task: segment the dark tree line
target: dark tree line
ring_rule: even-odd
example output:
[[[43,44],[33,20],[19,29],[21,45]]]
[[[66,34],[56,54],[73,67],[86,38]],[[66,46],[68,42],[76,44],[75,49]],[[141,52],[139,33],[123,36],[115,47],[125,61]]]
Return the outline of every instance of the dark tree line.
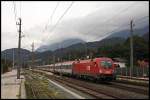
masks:
[[[8,60],[1,59],[1,74],[9,71],[12,67],[12,61]]]
[[[127,65],[129,65],[130,59],[130,38],[128,38],[125,42],[116,44],[117,45],[104,45],[100,47],[97,49],[91,49],[87,48],[87,55],[93,58],[98,57],[108,57],[112,58],[117,57],[123,58],[127,60]],[[149,42],[145,40],[141,37],[137,36],[133,36],[133,42],[134,62],[135,66],[137,64],[137,60],[142,59],[148,59],[149,61],[149,56],[148,58],[149,52]],[[77,50],[79,51],[75,51],[69,52],[63,55],[62,59],[67,61],[67,60],[84,59],[86,58],[85,50]]]
[[[55,62],[66,61],[78,59],[86,59],[86,56],[89,56],[89,58],[102,57],[108,57],[112,58],[119,57],[127,60],[127,66],[129,65],[130,61],[130,38],[127,38],[125,42],[121,42],[121,41],[114,45],[108,44],[110,45],[105,44],[100,46],[95,47],[97,48],[92,48],[87,45],[87,48],[80,47],[73,49],[60,51],[59,54],[56,55],[52,53],[51,55],[44,56],[44,59],[46,60],[42,60],[42,63],[45,62],[45,64],[51,64]],[[133,40],[134,64],[135,65],[137,64],[137,60],[148,59],[149,61],[149,56],[148,58],[149,52],[149,42],[143,38],[138,36],[133,36]],[[112,43],[109,41],[108,41],[108,42]],[[55,57],[55,61],[54,59]]]

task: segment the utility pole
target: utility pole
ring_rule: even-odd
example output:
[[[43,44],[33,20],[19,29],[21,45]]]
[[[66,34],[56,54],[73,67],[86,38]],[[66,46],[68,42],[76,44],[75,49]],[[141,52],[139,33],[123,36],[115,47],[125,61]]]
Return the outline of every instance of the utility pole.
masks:
[[[70,60],[70,52],[69,54],[69,62]]]
[[[14,48],[13,50],[13,70],[14,68]]]
[[[85,59],[87,59],[87,47],[86,43],[84,43],[85,47]]]
[[[5,66],[6,64],[6,52],[4,52],[5,56]]]
[[[21,61],[20,55],[21,57],[20,53],[21,43],[21,18],[19,18],[19,22],[16,24],[19,25],[19,32],[18,30],[19,34],[18,49],[18,60],[17,73],[17,79],[20,79],[20,70],[21,64],[20,59]]]
[[[55,53],[53,56],[53,70],[55,73]]]
[[[32,69],[34,66],[34,41],[31,46],[32,48]]]
[[[131,32],[130,37],[130,54],[131,52],[130,57],[130,78],[132,76],[133,68],[133,20],[131,20],[130,23],[130,34]]]

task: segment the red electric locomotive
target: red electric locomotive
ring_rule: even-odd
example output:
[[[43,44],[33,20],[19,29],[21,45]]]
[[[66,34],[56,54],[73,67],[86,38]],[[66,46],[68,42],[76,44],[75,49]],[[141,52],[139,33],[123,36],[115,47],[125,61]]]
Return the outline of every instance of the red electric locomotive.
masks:
[[[107,80],[111,80],[115,79],[115,70],[114,70],[115,68],[112,60],[109,58],[101,57],[103,58],[97,58],[90,60],[85,60],[77,61],[73,63],[72,74],[76,76],[81,76],[88,77],[96,79],[100,80],[98,79]]]
[[[100,80],[111,80],[115,79],[115,67],[113,62],[110,58],[102,57],[100,58],[98,58],[86,60],[70,61],[66,62],[58,63],[50,65],[49,67],[52,72],[64,74],[68,74],[73,76],[89,78]]]

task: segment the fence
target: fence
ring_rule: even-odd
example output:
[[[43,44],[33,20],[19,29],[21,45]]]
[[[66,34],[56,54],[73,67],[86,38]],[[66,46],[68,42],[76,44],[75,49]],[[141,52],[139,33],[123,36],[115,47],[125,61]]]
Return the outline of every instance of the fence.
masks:
[[[129,67],[130,68],[127,67],[123,67],[125,68],[116,68],[116,75],[130,76],[131,73],[131,76],[135,77],[139,77],[148,76],[149,78],[149,67],[134,67],[133,70]]]

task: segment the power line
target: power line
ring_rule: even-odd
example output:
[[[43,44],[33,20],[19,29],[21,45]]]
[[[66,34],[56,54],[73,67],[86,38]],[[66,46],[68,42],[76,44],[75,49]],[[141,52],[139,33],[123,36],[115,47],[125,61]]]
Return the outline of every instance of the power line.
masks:
[[[132,3],[132,4],[128,6],[124,9],[122,10],[111,18],[105,21],[106,22],[112,21],[112,19],[118,17],[119,14],[123,14],[121,13],[124,12],[128,10],[129,10],[130,7],[134,7],[132,6],[136,3]]]
[[[131,24],[126,24],[128,23],[124,24],[119,27],[118,27],[111,31],[104,34],[102,37],[107,36],[109,34],[116,32],[118,32],[118,28],[119,29],[123,27],[125,29],[128,27],[126,26]],[[144,16],[138,19],[138,20],[137,19],[133,22],[136,23],[136,21],[138,21],[139,24],[140,20],[141,22],[142,20],[143,19],[149,16]],[[99,35],[98,39],[100,37]],[[122,30],[123,30],[123,29],[122,28]],[[120,31],[121,31],[121,30],[120,29]]]
[[[74,2],[72,2],[69,7],[68,7],[64,13],[59,19],[54,26],[50,31],[51,32],[54,30],[59,22],[67,12],[71,7]],[[119,12],[119,13],[123,12],[127,10],[134,4],[136,3],[133,3],[127,7]],[[113,19],[114,17],[118,16],[118,12],[116,15],[105,21],[106,22]],[[97,28],[96,26],[94,29]]]
[[[16,9],[16,5],[14,1],[13,0],[14,11],[15,19],[15,23],[17,18]]]
[[[62,15],[58,20],[54,26],[50,31],[51,32],[55,29],[57,25],[64,16],[69,10],[72,6],[74,2],[72,0],[72,3],[70,5],[65,11]]]
[[[52,24],[52,19],[55,12],[59,5],[60,0],[56,5],[56,6],[53,11],[50,17],[50,21]],[[45,29],[46,31],[49,21],[48,19],[47,25],[46,23]]]
[[[145,19],[149,18],[149,16],[144,16],[140,18],[133,20],[137,23],[136,24],[138,23],[139,25],[139,22],[143,21]]]
[[[21,17],[21,0],[20,2],[20,19]]]
[[[118,29],[123,28],[121,27],[127,28],[123,26],[125,25],[121,25],[121,26],[116,28],[109,32],[106,32],[105,34],[101,36],[101,35],[96,38],[96,39],[100,37],[104,37],[112,33],[117,32],[118,32]],[[126,25],[127,25],[127,24],[126,23]]]
[[[118,15],[122,13],[123,12],[127,11],[130,7],[134,7],[132,5],[136,3],[133,3],[124,9],[119,11],[120,12],[114,15],[114,16],[109,19],[106,20],[102,23],[106,23],[112,21],[112,19],[118,17]],[[93,30],[94,30],[98,27],[94,27]]]
[[[62,15],[57,21],[53,28],[49,31],[52,32],[56,27],[60,21],[69,10],[72,6],[74,2],[73,0],[72,2]],[[44,37],[42,40],[43,42]],[[46,36],[49,37],[49,36],[50,35]]]
[[[109,19],[104,21],[106,23],[112,21],[113,18],[117,18],[115,17],[118,16],[120,13],[121,15],[121,11],[122,12],[129,10],[130,7],[134,7],[132,5],[136,3],[133,3],[127,7],[119,12],[119,13],[115,14],[114,16]],[[116,32],[116,29],[113,30],[111,32],[107,32],[106,35],[103,35],[103,37],[109,34],[113,32]],[[117,29],[122,28],[124,25],[121,26],[117,28]],[[145,17],[139,18],[142,19],[146,17],[148,16],[143,16]],[[94,30],[98,27],[94,27],[93,30]],[[126,25],[128,24],[124,24]],[[89,33],[88,31],[87,33]]]
[[[26,37],[29,41],[23,42],[23,44],[25,44],[22,48],[29,47],[30,44],[32,44],[29,42],[30,41],[29,38],[27,38],[27,34]],[[28,42],[28,43],[27,43]]]
[[[14,20],[15,20],[15,22],[17,22],[16,20],[17,20],[17,11],[16,11],[16,5],[15,2],[13,1],[13,8],[14,8]],[[18,29],[17,29],[17,25],[16,25],[16,30],[18,31]],[[15,23],[15,24],[17,24]]]
[[[149,15],[147,15],[140,18],[134,20],[136,21],[137,20],[141,20],[147,18],[149,18]]]
[[[30,47],[28,46],[31,44],[26,44],[24,43],[25,42],[21,43],[26,45],[22,46],[22,48]]]

